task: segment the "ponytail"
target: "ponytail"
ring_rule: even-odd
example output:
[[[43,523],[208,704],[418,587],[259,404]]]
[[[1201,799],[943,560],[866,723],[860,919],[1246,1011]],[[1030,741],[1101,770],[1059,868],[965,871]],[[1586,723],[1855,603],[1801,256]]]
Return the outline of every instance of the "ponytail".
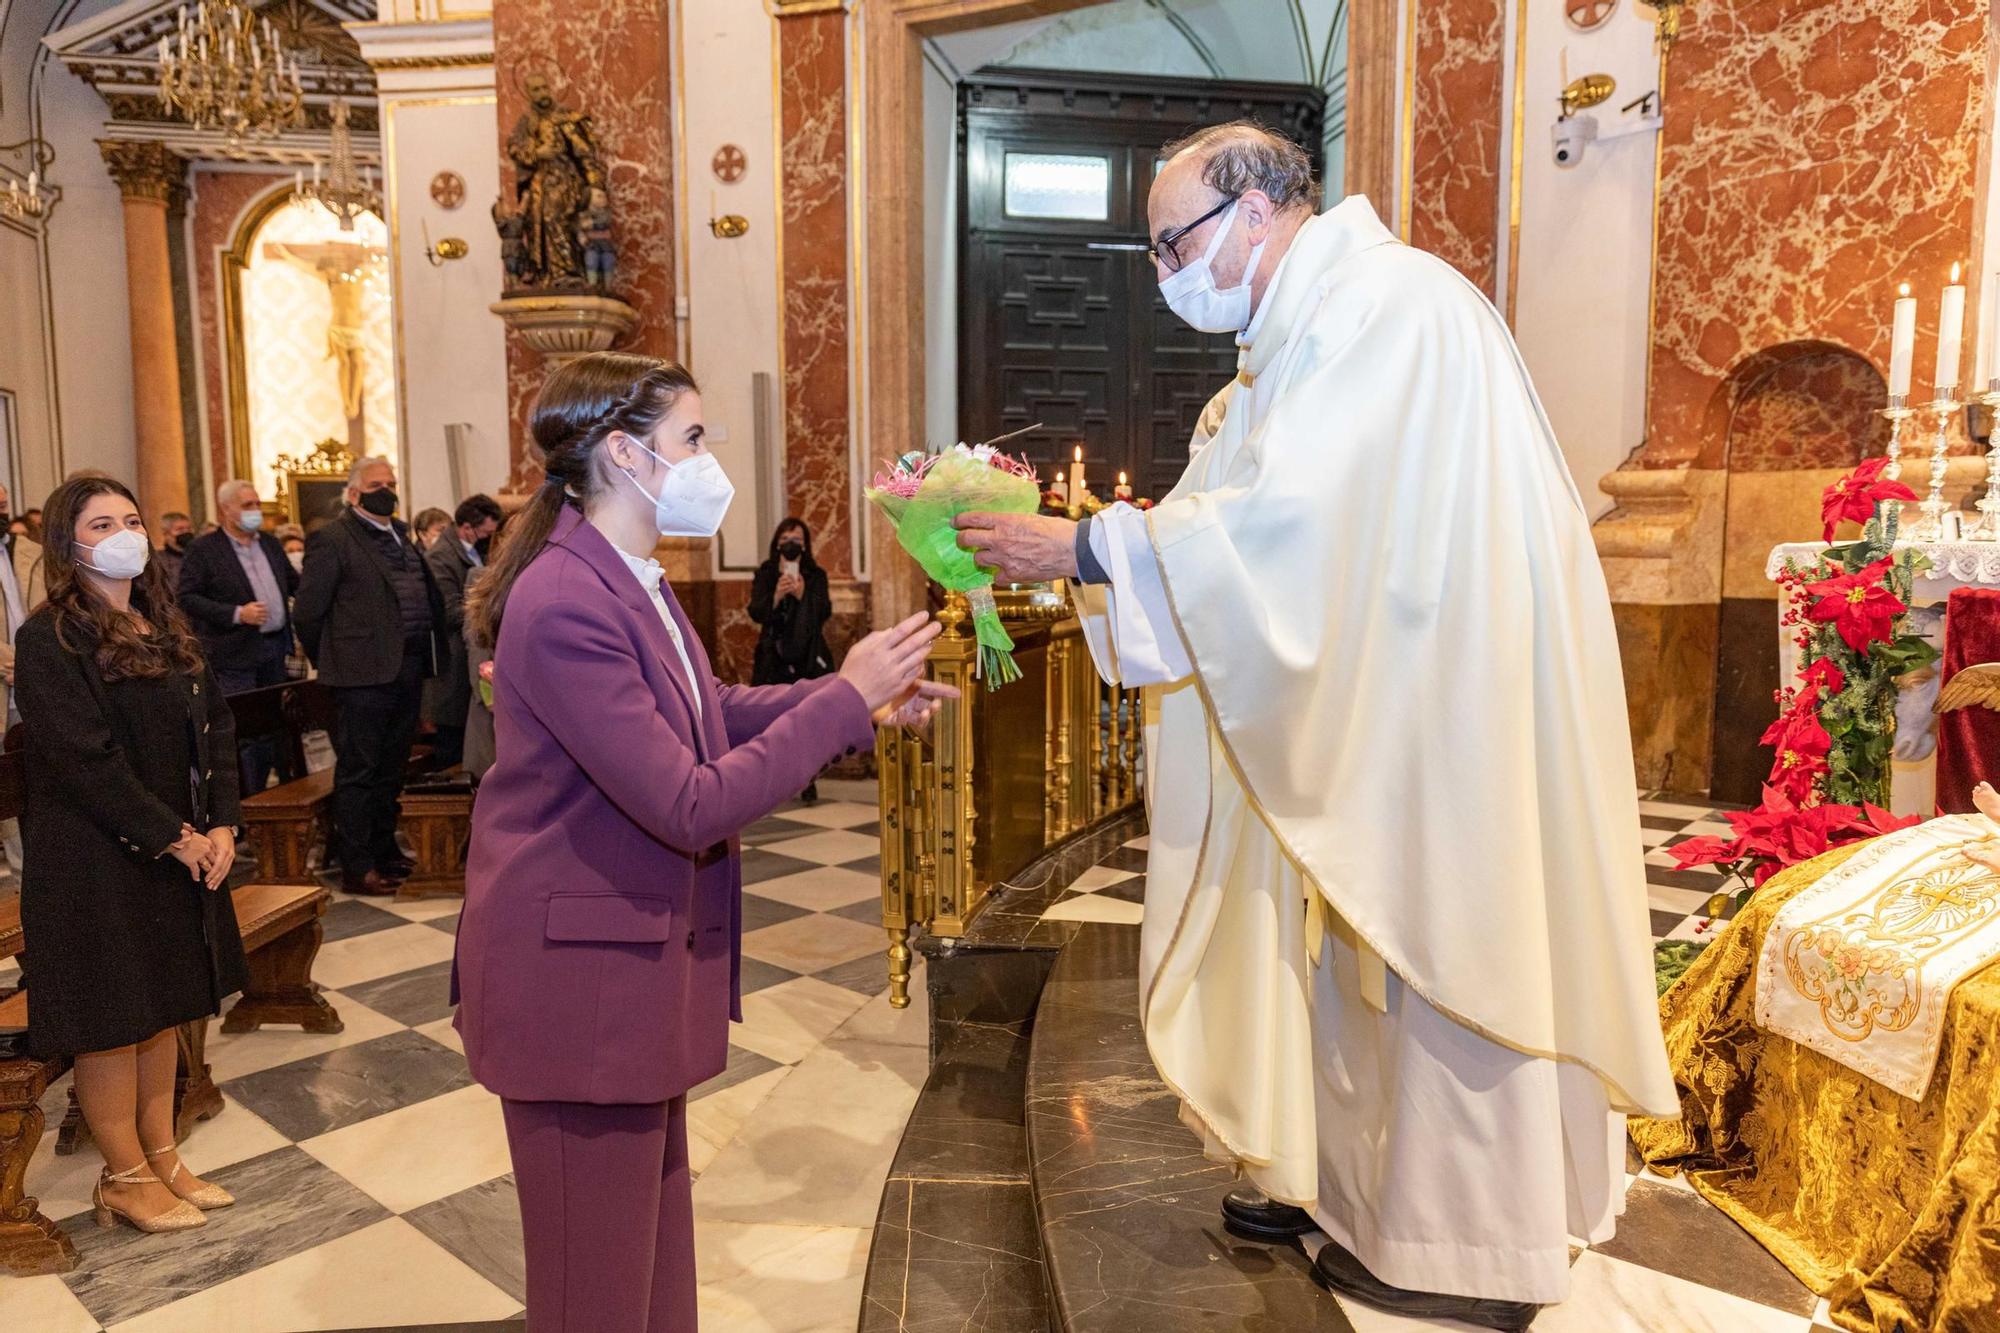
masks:
[[[560,487],[548,478],[525,506],[505,522],[498,537],[490,565],[466,595],[465,617],[475,639],[489,654],[497,643],[505,601],[516,579],[546,545],[566,502]]]
[[[532,453],[544,472],[544,481],[528,504],[505,523],[490,566],[467,594],[466,615],[475,640],[490,652],[497,644],[505,603],[518,576],[543,552],[566,503],[582,510],[601,482],[593,462],[598,447],[614,430],[644,441],[668,416],[682,393],[698,391],[692,376],[679,364],[626,353],[601,352],[581,356],[552,371],[537,397],[531,419]]]

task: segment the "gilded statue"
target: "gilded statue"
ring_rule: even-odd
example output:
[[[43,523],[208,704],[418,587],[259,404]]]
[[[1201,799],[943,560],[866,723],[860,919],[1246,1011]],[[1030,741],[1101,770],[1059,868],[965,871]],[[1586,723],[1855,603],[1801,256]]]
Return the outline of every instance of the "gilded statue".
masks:
[[[508,138],[507,151],[516,168],[515,217],[519,219],[517,259],[510,266],[511,286],[530,289],[581,288],[587,285],[585,253],[578,231],[587,226],[593,193],[605,188],[605,174],[589,116],[559,105],[545,76],[531,73],[521,85],[529,104]]]

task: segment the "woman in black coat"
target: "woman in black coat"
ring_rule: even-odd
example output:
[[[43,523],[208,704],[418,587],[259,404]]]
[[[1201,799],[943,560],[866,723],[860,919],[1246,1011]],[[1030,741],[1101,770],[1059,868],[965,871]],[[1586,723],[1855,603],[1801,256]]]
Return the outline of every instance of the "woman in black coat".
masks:
[[[48,599],[16,634],[16,689],[25,728],[24,858],[22,875],[23,981],[30,997],[28,1042],[35,1055],[73,1055],[79,1107],[108,1164],[93,1194],[99,1226],[123,1219],[144,1232],[203,1226],[203,1209],[227,1206],[230,1195],[187,1172],[176,1153],[173,1110],[178,1024],[213,1016],[246,981],[246,961],[225,881],[234,859],[239,794],[233,722],[183,615],[172,605],[131,492],[109,477],[80,477],[61,486],[45,504]]]
[[[794,516],[781,523],[772,535],[768,557],[754,575],[749,611],[750,618],[762,627],[753,662],[753,685],[789,684],[830,674],[836,669],[823,631],[832,614],[828,578],[812,557],[810,529]],[[817,799],[816,783],[807,787],[803,797],[809,803]]]

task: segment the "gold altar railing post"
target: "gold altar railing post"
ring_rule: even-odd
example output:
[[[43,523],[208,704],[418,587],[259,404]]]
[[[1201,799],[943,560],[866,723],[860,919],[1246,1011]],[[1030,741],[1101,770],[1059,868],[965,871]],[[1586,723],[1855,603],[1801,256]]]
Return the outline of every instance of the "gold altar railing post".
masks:
[[[963,697],[942,706],[925,735],[883,731],[877,740],[882,838],[882,900],[892,1007],[907,1006],[913,928],[946,938],[961,936],[983,908],[991,888],[1055,843],[1120,810],[1138,786],[1130,777],[1139,750],[1137,694],[1102,686],[1063,588],[1001,589],[995,600],[1014,639],[1022,680],[992,693],[975,675],[979,649],[965,598],[949,593],[938,618],[945,629],[929,650],[929,676],[958,688]]]

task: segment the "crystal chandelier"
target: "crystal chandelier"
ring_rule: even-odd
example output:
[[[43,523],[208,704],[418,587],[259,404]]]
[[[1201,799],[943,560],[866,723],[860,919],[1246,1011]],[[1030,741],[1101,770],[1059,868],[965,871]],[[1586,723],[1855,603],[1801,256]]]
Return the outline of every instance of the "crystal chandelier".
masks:
[[[158,54],[160,102],[196,127],[220,129],[232,144],[254,138],[270,138],[305,123],[304,99],[296,55],[287,63],[268,20],[261,21],[239,0],[201,0],[192,7],[180,7],[176,34],[161,39]]]
[[[304,207],[322,206],[337,219],[341,230],[352,232],[356,218],[368,211],[380,215],[381,205],[371,169],[365,179],[357,168],[354,158],[345,99],[335,98],[332,103],[328,170],[323,180],[319,162],[314,160],[310,184],[301,172],[295,172],[294,203]]]

